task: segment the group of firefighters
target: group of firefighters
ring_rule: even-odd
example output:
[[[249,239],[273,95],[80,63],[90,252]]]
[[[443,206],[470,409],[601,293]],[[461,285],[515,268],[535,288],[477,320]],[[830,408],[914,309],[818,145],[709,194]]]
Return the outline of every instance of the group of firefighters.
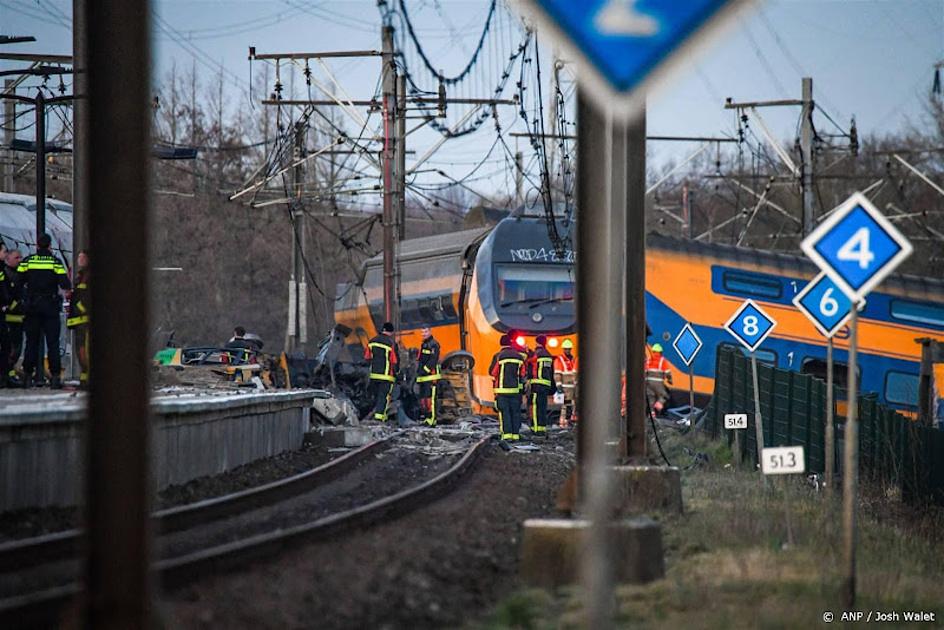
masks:
[[[492,360],[489,372],[492,376],[502,440],[513,441],[520,439],[522,396],[526,394],[532,434],[537,435],[547,434],[548,397],[554,395],[561,404],[560,425],[566,426],[575,421],[575,400],[577,380],[577,360],[573,353],[573,343],[568,339],[563,342],[561,355],[554,357],[547,348],[547,338],[543,335],[536,336],[534,350],[527,348],[519,339],[509,335],[503,335],[500,342],[502,347]],[[370,340],[364,356],[370,363],[371,396],[374,401],[372,419],[383,423],[387,420],[395,392],[400,362],[399,350],[393,336],[395,327],[389,322],[382,325],[380,333]],[[422,342],[418,356],[416,382],[419,387],[419,398],[421,419],[427,426],[436,427],[439,410],[439,382],[442,377],[440,361],[440,346],[428,325],[421,328]]]
[[[51,251],[52,238],[47,234],[41,234],[37,240],[36,252],[24,258],[17,248],[8,249],[0,240],[0,387],[20,386],[28,388],[42,384],[48,367],[50,388],[61,388],[60,326],[64,291],[70,297],[66,325],[76,333],[75,344],[81,368],[81,383],[86,384],[88,375],[88,340],[89,306],[88,300],[89,260],[86,252],[80,252],[77,257],[74,289],[63,261]],[[15,368],[22,354],[22,379],[18,380]],[[45,341],[46,353],[42,352]]]

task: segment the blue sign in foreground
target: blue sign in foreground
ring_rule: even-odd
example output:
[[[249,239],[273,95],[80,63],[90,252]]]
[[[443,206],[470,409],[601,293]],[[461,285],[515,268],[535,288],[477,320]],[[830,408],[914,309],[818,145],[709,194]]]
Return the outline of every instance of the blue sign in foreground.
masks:
[[[727,5],[736,3],[731,0],[529,0],[529,4],[561,31],[616,92],[629,93],[679,48],[687,39],[718,14]]]
[[[801,244],[802,249],[838,286],[853,301],[858,301],[899,265],[913,250],[912,245],[882,214],[863,194],[855,193],[830,217],[816,228]]]
[[[851,314],[852,302],[825,273],[821,272],[818,276],[809,282],[795,297],[793,301],[794,305],[810,319],[813,324],[826,338],[830,338],[843,327]]]
[[[725,324],[725,329],[749,350],[753,352],[773,330],[778,323],[751,300],[747,300],[741,306]]]
[[[686,324],[673,342],[673,346],[686,366],[690,365],[700,350],[703,344],[701,340],[695,332],[690,323]]]

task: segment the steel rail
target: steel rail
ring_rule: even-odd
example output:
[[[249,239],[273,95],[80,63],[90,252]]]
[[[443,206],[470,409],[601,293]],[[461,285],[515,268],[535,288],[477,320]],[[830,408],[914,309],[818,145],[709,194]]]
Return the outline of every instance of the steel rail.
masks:
[[[475,464],[491,437],[485,437],[474,443],[457,462],[445,471],[413,487],[357,507],[325,516],[308,523],[255,536],[154,563],[152,568],[158,575],[163,588],[170,589],[178,587],[196,579],[273,555],[300,542],[312,539],[323,540],[329,537],[363,529],[382,521],[387,521],[400,517],[441,497],[463,479]],[[0,627],[22,627],[45,626],[63,621],[62,616],[81,592],[80,585],[73,583],[0,600]]]

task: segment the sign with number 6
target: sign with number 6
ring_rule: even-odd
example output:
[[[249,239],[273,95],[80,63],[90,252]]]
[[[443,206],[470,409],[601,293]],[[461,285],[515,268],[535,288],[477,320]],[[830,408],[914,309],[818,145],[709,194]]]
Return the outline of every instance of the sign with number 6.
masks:
[[[818,276],[809,282],[793,299],[794,304],[814,325],[823,336],[830,338],[838,332],[845,325],[851,314],[852,302],[838,287],[825,272],[821,272]],[[857,309],[861,311],[865,304],[864,298],[859,304]]]

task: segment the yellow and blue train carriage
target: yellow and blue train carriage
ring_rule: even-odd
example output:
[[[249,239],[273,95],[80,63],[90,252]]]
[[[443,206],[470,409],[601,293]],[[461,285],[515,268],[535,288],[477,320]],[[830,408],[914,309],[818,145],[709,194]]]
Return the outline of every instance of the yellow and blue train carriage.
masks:
[[[726,345],[741,347],[721,326],[745,299],[754,299],[779,322],[777,327],[756,353],[760,362],[826,378],[826,349],[825,340],[804,315],[793,306],[792,299],[819,271],[806,257],[650,235],[648,242],[646,316],[656,338],[665,346],[667,359],[684,375],[684,365],[671,347],[671,341],[687,320],[691,322],[706,345],[694,363],[695,389],[703,403],[712,392],[717,348]],[[944,339],[944,281],[904,275],[889,276],[870,296],[859,318],[858,372],[861,392],[876,394],[880,402],[909,413],[917,410],[920,346],[914,339],[924,337]],[[834,336],[834,380],[841,389],[846,385],[849,330],[845,328]],[[688,378],[676,378],[676,386],[687,385]],[[684,398],[676,391],[680,403]]]

